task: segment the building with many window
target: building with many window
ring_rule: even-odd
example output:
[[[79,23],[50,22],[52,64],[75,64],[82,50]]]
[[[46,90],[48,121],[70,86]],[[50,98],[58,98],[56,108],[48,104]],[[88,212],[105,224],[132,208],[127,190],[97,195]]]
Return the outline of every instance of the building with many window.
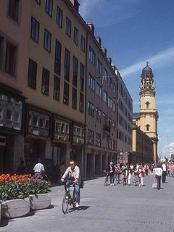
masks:
[[[39,1],[33,0],[29,1],[19,0],[3,0],[0,4],[1,17],[0,24],[0,80],[3,85],[0,96],[1,102],[1,125],[1,138],[5,141],[3,146],[1,146],[1,170],[5,172],[9,167],[9,163],[13,165],[11,172],[18,166],[20,159],[24,159],[28,167],[32,167],[36,161],[37,157],[41,157],[47,166],[50,166],[52,160],[54,165],[65,163],[69,160],[70,156],[76,159],[81,166],[83,162],[85,119],[85,87],[86,53],[86,24],[80,16],[78,12],[79,4],[74,5],[69,1],[57,1],[49,0]],[[22,125],[22,117],[26,118]],[[14,145],[8,146],[9,143]]]
[[[82,169],[83,176],[91,177],[100,175],[110,160],[116,161],[120,152],[131,152],[131,132],[132,100],[126,87],[118,71],[107,56],[107,50],[102,48],[101,38],[95,37],[93,24],[87,24],[79,14],[79,4],[77,0],[62,0],[58,1],[48,0],[32,0],[28,1],[20,0],[1,0],[0,5],[0,111],[0,172],[14,172],[23,159],[30,171],[39,156],[43,161],[48,171],[61,164],[67,164],[70,158],[75,159]]]
[[[87,177],[101,175],[103,170],[107,168],[108,163],[112,161],[116,162],[119,161],[119,156],[121,152],[131,152],[132,104],[132,99],[117,69],[112,63],[112,59],[107,57],[107,49],[103,48],[101,38],[95,36],[95,29],[93,23],[88,23],[88,25],[90,32],[88,36],[87,53],[88,54],[87,61],[87,105],[86,116],[87,134],[86,169],[86,173]]]

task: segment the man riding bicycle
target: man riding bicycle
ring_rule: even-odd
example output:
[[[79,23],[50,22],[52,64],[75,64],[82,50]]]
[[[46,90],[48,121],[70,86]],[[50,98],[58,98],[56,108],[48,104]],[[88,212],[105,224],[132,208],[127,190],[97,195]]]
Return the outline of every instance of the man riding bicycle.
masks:
[[[76,164],[74,160],[72,160],[69,162],[69,166],[66,170],[61,179],[62,182],[65,182],[65,189],[68,190],[72,185],[74,186],[76,201],[76,208],[79,208],[80,204],[80,180],[79,182],[80,176],[80,169]],[[65,181],[66,179],[66,183]]]

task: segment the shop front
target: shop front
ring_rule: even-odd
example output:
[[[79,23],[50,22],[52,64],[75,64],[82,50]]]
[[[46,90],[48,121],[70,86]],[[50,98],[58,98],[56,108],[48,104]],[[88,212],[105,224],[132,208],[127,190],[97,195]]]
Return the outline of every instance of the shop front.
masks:
[[[25,155],[25,162],[28,169],[28,172],[32,173],[34,165],[35,165],[39,157],[41,159],[43,163],[44,163],[46,167],[50,161],[48,160],[52,160],[52,152],[50,134],[51,118],[51,114],[43,110],[42,110],[30,105],[27,105],[26,110],[27,110],[26,121],[27,122],[26,126],[25,147],[25,151],[24,149]]]
[[[15,172],[20,161],[23,157],[23,150],[24,146],[23,141],[23,129],[22,124],[23,118],[24,98],[19,91],[1,84],[0,87],[0,173],[10,173]]]

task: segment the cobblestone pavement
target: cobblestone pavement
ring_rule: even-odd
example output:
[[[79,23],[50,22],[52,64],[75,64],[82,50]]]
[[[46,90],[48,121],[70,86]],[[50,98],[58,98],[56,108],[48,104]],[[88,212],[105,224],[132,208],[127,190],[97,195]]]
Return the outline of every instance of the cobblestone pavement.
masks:
[[[125,186],[120,185],[103,187],[104,178],[100,178],[95,180],[87,181],[84,188],[81,193],[81,203],[82,209],[80,210],[73,211],[67,215],[63,215],[61,211],[61,202],[63,195],[63,187],[53,187],[50,194],[54,208],[38,211],[33,215],[28,217],[20,218],[9,221],[7,225],[0,227],[0,232],[67,232],[71,231],[80,232],[137,232],[174,232],[174,178],[167,178],[168,183],[163,184],[163,188],[159,191],[152,188],[153,176],[145,177],[145,187]]]

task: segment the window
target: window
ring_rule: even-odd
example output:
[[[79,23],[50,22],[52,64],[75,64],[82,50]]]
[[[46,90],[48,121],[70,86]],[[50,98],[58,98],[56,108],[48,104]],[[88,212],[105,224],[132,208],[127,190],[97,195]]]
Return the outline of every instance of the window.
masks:
[[[100,109],[98,108],[96,108],[96,118],[97,122],[101,123],[102,115],[102,113]]]
[[[55,57],[54,68],[54,72],[60,76],[61,74],[61,51],[62,47],[61,43],[57,40],[56,39],[55,46]]]
[[[63,13],[62,9],[61,9],[58,7],[57,6],[56,20],[57,25],[62,28],[63,22]]]
[[[48,137],[49,135],[50,123],[50,119],[48,115],[47,114],[43,114],[39,112],[33,111],[31,111],[29,112],[30,122],[28,130],[29,134],[31,134],[37,136],[41,136]]]
[[[47,95],[49,95],[49,77],[50,73],[47,69],[43,68],[42,75],[42,85],[41,90],[42,94]]]
[[[82,113],[84,113],[84,94],[82,93],[80,93],[80,97],[79,106],[79,111]]]
[[[80,45],[81,51],[85,53],[86,49],[86,41],[84,36],[82,34],[81,37],[81,41]]]
[[[65,51],[64,64],[64,79],[67,81],[69,81],[70,71],[70,53],[65,47]]]
[[[101,86],[97,81],[96,84],[96,94],[101,97],[102,97],[102,90]]]
[[[96,146],[102,147],[101,146],[101,134],[97,133],[96,134]]]
[[[0,108],[0,127],[1,125],[2,122],[1,122],[3,119],[3,110],[4,109]],[[2,106],[1,105],[1,107],[2,107]]]
[[[146,126],[146,131],[149,131],[150,129],[150,125],[148,123]]]
[[[88,144],[89,144],[93,145],[94,143],[94,131],[89,129],[88,128],[87,141],[88,139]]]
[[[14,21],[18,22],[19,18],[19,0],[9,0],[8,11],[8,16],[14,20]]]
[[[77,87],[78,72],[78,60],[74,55],[73,57],[73,85]]]
[[[35,0],[35,2],[39,5],[41,5],[41,0]]]
[[[53,99],[59,101],[60,99],[60,78],[55,75],[54,78],[54,86],[53,95]]]
[[[66,33],[70,38],[71,36],[71,28],[72,24],[71,20],[67,17],[66,18]]]
[[[72,107],[73,109],[77,109],[77,89],[73,88],[72,89]]]
[[[97,72],[98,70],[99,74],[102,74],[102,64],[100,60],[101,59],[97,59]]]
[[[94,65],[96,64],[96,55],[94,51],[90,45],[89,47],[89,58],[90,62]]]
[[[91,74],[89,74],[88,85],[94,92],[95,90],[95,79],[93,78]]]
[[[36,42],[40,41],[39,40],[39,33],[40,25],[38,21],[33,17],[31,17],[31,32],[30,33],[31,39],[35,41]]]
[[[81,63],[80,64],[80,91],[84,92],[84,86],[85,72],[84,65]]]
[[[104,82],[108,83],[108,72],[105,67],[104,70],[103,82],[106,81]]]
[[[28,87],[33,88],[31,89],[36,89],[36,85],[37,71],[37,63],[31,59],[29,59],[28,70]]]
[[[74,38],[73,39],[75,44],[78,45],[79,41],[79,32],[77,28],[75,26],[74,29]]]
[[[17,50],[16,46],[11,43],[7,41],[6,44],[6,50],[5,65],[5,72],[6,72],[11,75],[14,76],[15,74],[16,60],[16,56]]]
[[[112,88],[112,77],[109,77],[109,88],[113,89]]]
[[[108,98],[108,107],[112,109],[113,107],[113,101],[109,96]]]
[[[88,102],[88,115],[94,118],[95,116],[95,108],[94,104],[93,104],[90,102]]]
[[[69,84],[65,82],[64,83],[64,89],[63,98],[63,102],[65,105],[69,105]]]
[[[148,102],[146,102],[146,109],[150,109],[149,108],[150,103]]]
[[[11,109],[7,109],[6,113],[6,117],[7,121],[12,121],[12,110]]]
[[[108,95],[107,97],[107,92],[105,91],[103,91],[103,101],[107,103]]]
[[[115,82],[114,84],[113,82],[113,88],[114,96],[116,96],[116,90],[117,92],[116,86]]]
[[[44,48],[49,52],[51,52],[51,40],[52,36],[50,32],[45,29],[44,34]]]
[[[53,0],[46,0],[45,7],[45,12],[51,17],[52,16],[53,4]]]

